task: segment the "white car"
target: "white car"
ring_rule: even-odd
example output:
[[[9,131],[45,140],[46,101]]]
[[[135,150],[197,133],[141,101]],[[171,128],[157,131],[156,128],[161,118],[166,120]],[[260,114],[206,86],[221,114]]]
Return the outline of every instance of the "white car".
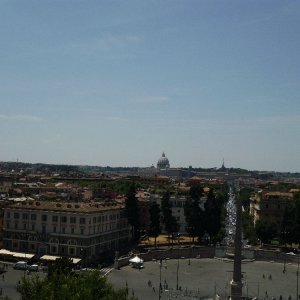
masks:
[[[39,266],[36,264],[32,264],[34,265],[28,265],[28,270],[34,272],[38,272],[39,270]]]

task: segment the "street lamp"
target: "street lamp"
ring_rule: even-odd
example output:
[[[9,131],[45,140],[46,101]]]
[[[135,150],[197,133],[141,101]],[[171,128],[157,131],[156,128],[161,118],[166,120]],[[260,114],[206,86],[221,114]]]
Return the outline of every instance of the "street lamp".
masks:
[[[160,258],[160,276],[159,291],[159,300],[161,299],[162,288],[161,281],[161,276],[162,262],[162,258]]]
[[[178,286],[179,274],[179,250],[178,250],[177,265],[177,277],[176,290],[180,289],[179,288]]]
[[[296,291],[296,300],[298,300],[299,295],[298,291],[299,285],[299,251],[297,248],[297,255],[298,259],[297,268],[296,275],[297,279],[297,283],[296,288],[297,286]]]

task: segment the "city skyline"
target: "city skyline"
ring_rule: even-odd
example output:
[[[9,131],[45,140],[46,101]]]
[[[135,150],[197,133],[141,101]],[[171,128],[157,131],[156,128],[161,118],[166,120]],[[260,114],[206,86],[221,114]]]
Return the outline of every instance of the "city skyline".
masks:
[[[1,35],[0,60],[1,65],[0,80],[0,128],[1,148],[0,161],[18,161],[38,163],[107,166],[136,166],[145,167],[155,165],[163,150],[169,158],[171,167],[220,167],[225,157],[225,166],[255,170],[300,172],[300,101],[299,97],[300,79],[299,41],[300,29],[300,3],[295,1],[288,2],[278,1],[209,1],[82,1],[21,1],[0,1],[0,31]]]

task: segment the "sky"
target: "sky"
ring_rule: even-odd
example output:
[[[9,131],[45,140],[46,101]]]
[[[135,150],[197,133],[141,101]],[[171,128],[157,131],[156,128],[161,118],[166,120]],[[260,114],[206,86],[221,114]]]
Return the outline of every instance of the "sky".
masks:
[[[0,161],[13,161],[106,166],[133,166],[146,167],[156,163],[164,150],[172,167],[220,167],[224,158],[225,166],[255,170],[300,172],[300,1],[294,0],[131,0],[0,0]]]

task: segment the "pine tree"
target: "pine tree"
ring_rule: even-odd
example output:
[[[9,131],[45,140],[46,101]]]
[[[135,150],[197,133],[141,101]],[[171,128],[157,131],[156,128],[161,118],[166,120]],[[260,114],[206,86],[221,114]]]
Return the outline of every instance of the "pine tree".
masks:
[[[194,244],[194,242],[196,236],[200,240],[204,234],[204,213],[201,207],[200,206],[200,200],[202,193],[202,189],[200,185],[195,185],[191,187],[188,198],[185,205],[184,211],[186,219],[187,227],[187,231],[192,238]]]
[[[160,220],[161,216],[160,215],[160,211],[161,211],[159,206],[156,202],[152,202],[150,208],[149,213],[150,211],[150,216],[149,235],[153,237],[154,237],[155,241],[154,243],[156,248],[157,245],[156,240],[159,235],[161,232]]]
[[[134,182],[130,185],[126,195],[125,206],[126,211],[129,224],[132,226],[132,237],[136,242],[139,238],[140,233],[139,230],[140,225],[139,218],[139,212],[138,201],[136,197],[136,190]]]

